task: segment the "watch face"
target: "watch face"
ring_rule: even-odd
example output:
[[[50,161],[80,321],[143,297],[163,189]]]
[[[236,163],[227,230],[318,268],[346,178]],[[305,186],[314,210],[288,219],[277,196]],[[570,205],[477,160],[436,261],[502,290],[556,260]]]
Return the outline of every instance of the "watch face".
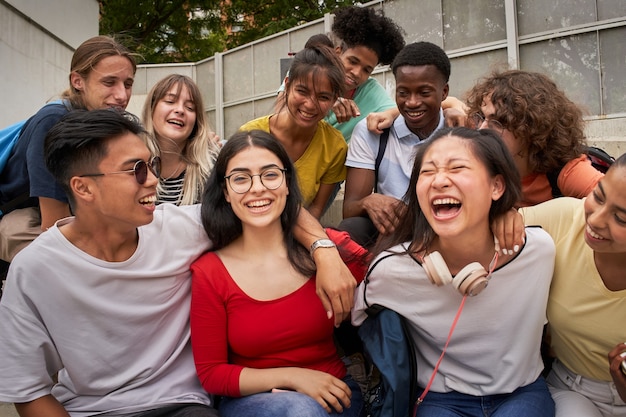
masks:
[[[312,254],[316,249],[321,248],[331,248],[336,246],[334,242],[332,240],[328,239],[319,239],[312,244],[310,250]]]

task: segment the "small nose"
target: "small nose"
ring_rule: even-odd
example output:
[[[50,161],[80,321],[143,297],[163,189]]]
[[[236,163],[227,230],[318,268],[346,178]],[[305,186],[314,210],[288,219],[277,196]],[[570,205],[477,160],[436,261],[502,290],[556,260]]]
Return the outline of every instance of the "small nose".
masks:
[[[263,191],[265,188],[261,180],[261,176],[262,175],[259,174],[251,176],[251,190],[255,190],[253,191],[259,190]]]
[[[607,215],[610,215],[604,206],[599,208],[588,215],[587,222],[590,226],[596,229],[602,229],[606,227],[607,223]]]
[[[419,95],[415,94],[409,94],[409,96],[406,101],[407,104],[412,105],[417,105],[419,102]]]
[[[437,170],[435,173],[432,184],[436,187],[440,187],[447,186],[449,182],[449,178],[447,172],[443,170]]]

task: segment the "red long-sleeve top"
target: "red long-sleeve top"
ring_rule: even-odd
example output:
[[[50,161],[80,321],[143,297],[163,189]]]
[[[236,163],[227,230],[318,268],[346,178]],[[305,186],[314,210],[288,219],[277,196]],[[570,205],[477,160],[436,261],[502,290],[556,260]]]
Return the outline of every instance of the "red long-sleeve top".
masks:
[[[243,367],[262,369],[281,367],[300,367],[326,372],[338,378],[343,378],[347,371],[337,352],[333,339],[334,319],[328,319],[324,308],[315,290],[315,276],[311,277],[302,287],[283,297],[268,301],[261,301],[250,298],[239,288],[217,255],[211,252],[204,255],[191,265],[192,276],[191,333],[195,364],[200,381],[206,391],[213,394],[236,397],[240,396],[239,377]],[[365,250],[350,239],[347,233],[328,229],[327,234],[337,245],[344,260],[359,283],[366,273]]]

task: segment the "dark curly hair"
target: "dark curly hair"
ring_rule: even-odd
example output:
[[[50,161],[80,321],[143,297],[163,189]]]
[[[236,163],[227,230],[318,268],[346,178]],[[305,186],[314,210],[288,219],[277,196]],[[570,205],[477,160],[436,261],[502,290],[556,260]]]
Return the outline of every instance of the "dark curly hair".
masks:
[[[428,42],[416,42],[405,46],[396,56],[392,64],[392,71],[395,77],[398,68],[402,66],[419,66],[432,65],[436,67],[444,78],[446,84],[449,80],[451,72],[451,64],[449,58],[443,49],[435,44]]]
[[[374,51],[378,57],[379,64],[387,65],[391,63],[396,55],[405,45],[402,28],[385,15],[383,11],[364,7],[350,6],[336,11],[332,28],[332,33],[342,41],[341,48],[345,50],[359,46],[364,46]]]
[[[511,70],[503,72],[496,72],[478,82],[467,94],[466,102],[469,108],[469,114],[480,113],[485,97],[491,96],[490,101],[494,104],[495,112],[492,118],[498,121],[515,136],[517,140],[522,141],[522,147],[528,154],[529,166],[533,173],[545,174],[560,169],[568,162],[580,156],[583,152],[585,143],[583,115],[581,109],[565,95],[550,78],[540,73],[517,70]]]

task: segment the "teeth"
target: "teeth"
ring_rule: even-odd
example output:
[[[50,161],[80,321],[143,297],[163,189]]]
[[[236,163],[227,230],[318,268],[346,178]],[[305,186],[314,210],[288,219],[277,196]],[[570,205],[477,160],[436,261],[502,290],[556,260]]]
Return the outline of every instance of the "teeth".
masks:
[[[411,117],[418,117],[424,114],[424,112],[423,111],[415,112],[411,112],[407,111],[406,114]]]
[[[451,205],[460,204],[460,201],[452,198],[446,198],[442,199],[437,199],[433,201],[433,205]]]
[[[247,204],[248,207],[261,207],[270,204],[270,201],[268,200],[261,200],[257,201],[254,201]]]
[[[182,127],[183,125],[183,123],[177,120],[168,120],[168,123],[174,124],[178,125]]]
[[[597,234],[591,229],[589,225],[587,225],[586,228],[587,233],[591,236],[596,239],[600,239],[603,240],[605,239],[601,236]]]
[[[139,201],[143,204],[151,204],[156,202],[156,198],[157,199],[155,194],[153,194],[153,195],[141,198]]]
[[[304,112],[306,111],[302,111],[300,112],[304,117],[308,118],[312,118],[316,115],[315,114]]]

